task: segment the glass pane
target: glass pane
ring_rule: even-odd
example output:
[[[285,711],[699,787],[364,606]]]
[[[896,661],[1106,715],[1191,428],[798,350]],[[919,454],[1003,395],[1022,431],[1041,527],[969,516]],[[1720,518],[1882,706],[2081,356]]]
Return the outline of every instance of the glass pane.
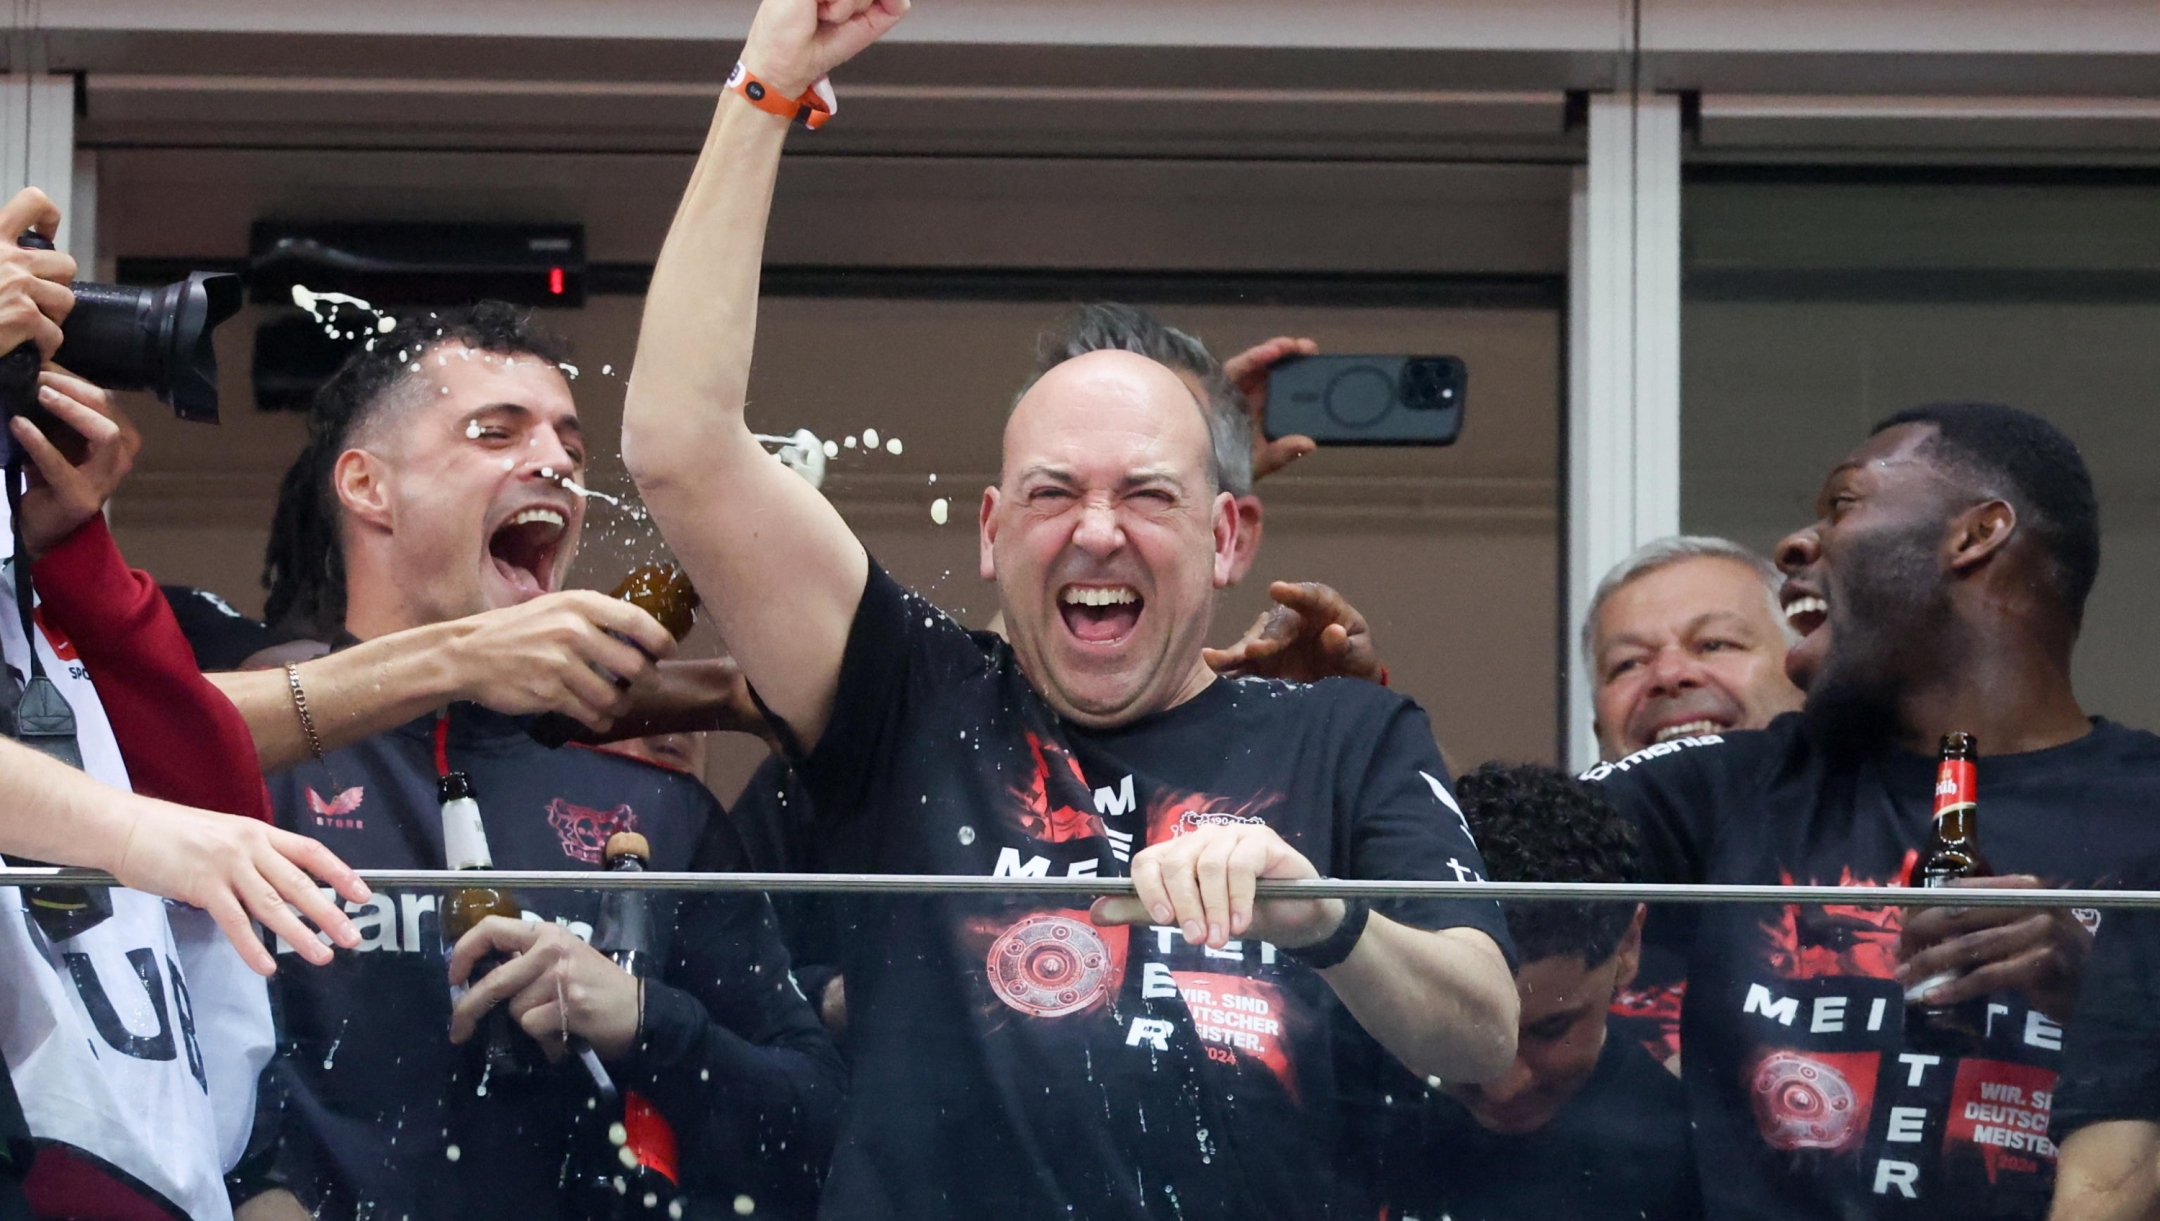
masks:
[[[2103,561],[2076,657],[2076,679],[2087,709],[2139,726],[2160,722],[2160,659],[2144,644],[2160,528],[2150,497],[2160,425],[2160,350],[2151,342],[2160,314],[2160,186],[2140,173],[2002,175],[1711,171],[1686,188],[1682,516],[1687,531],[1728,536],[1762,549],[1811,519],[1822,476],[1890,412],[1931,402],[1977,399],[2039,412],[2076,440],[2093,472],[2102,513]]]
[[[1354,977],[1315,971],[1264,939],[1193,946],[1173,927],[1097,921],[1088,892],[1119,892],[1118,880],[811,876],[570,876],[380,873],[374,905],[350,905],[366,939],[318,969],[279,945],[277,1051],[264,1072],[254,1139],[233,1180],[240,1195],[290,1192],[319,1216],[795,1217],[825,1215],[1184,1217],[1213,1215],[1473,1218],[1833,1215],[1893,1199],[1910,1216],[2045,1216],[2061,1141],[2089,1172],[2160,1142],[2149,1078],[2160,1047],[2149,996],[2160,892],[2116,892],[2101,907],[2052,908],[2046,895],[2009,892],[1968,910],[2014,920],[2049,911],[2099,939],[2080,992],[1990,990],[1944,1006],[1908,1001],[1898,937],[1931,927],[1860,878],[1783,903],[1763,887],[1634,888],[1657,903],[1565,883],[1318,883],[1309,892],[1369,897],[1379,915],[1468,910],[1504,888],[1517,1009],[1513,1059],[1486,1054],[1501,1029],[1439,1009],[1393,1019],[1349,1011]],[[446,972],[445,915],[483,879],[584,961],[561,972],[578,1038],[563,1042],[552,984],[510,1002],[524,1025],[467,1020]],[[110,1054],[145,1054],[141,1008],[111,973],[91,973],[81,993]],[[178,1025],[216,1078],[237,1025],[197,1001]],[[606,1011],[631,977],[582,946],[588,937],[643,976],[642,1025],[611,1023]],[[1429,964],[1392,981],[1445,997],[1470,974]],[[650,920],[641,956],[622,958],[626,917]],[[28,1098],[43,1069],[16,1072]]]

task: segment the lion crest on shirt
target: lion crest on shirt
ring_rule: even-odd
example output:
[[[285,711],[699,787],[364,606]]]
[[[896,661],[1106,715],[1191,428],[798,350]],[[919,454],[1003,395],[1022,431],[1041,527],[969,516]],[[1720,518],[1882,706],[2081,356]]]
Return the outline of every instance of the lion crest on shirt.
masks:
[[[631,807],[625,804],[603,811],[575,804],[556,797],[548,805],[548,823],[557,833],[565,856],[595,865],[602,863],[605,844],[610,837],[619,832],[638,830],[638,820]]]

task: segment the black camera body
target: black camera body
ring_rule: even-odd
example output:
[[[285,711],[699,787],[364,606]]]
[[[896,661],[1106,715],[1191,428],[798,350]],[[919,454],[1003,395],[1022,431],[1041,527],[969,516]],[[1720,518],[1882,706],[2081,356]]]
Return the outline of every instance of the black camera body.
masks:
[[[1462,359],[1450,356],[1379,356],[1337,355],[1292,358],[1279,363],[1270,371],[1265,428],[1269,438],[1303,434],[1324,445],[1450,445],[1458,439],[1463,423],[1467,370]]]
[[[217,369],[213,341],[214,328],[238,311],[245,295],[239,276],[197,270],[181,281],[154,288],[83,282],[74,283],[75,306],[62,326],[63,344],[54,358],[57,364],[108,390],[149,390],[181,419],[210,423],[218,422]],[[0,358],[0,413],[25,416],[64,449],[80,439],[35,401],[35,379],[39,361],[35,348],[27,344]],[[51,240],[32,231],[18,238],[21,246],[52,250]]]

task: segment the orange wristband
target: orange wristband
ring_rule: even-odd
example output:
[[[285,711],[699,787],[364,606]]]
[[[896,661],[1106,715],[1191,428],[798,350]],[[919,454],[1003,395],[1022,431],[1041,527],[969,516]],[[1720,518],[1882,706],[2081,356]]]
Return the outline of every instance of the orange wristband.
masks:
[[[818,129],[837,112],[837,100],[827,79],[822,78],[799,98],[790,98],[778,92],[750,72],[739,60],[727,79],[726,88],[738,94],[759,110],[801,122],[809,131]]]

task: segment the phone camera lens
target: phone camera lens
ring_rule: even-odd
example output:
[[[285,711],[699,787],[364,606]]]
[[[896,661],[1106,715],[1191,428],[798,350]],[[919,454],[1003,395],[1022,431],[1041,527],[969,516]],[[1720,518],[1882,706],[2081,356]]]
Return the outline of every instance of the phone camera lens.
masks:
[[[1454,397],[1450,387],[1452,368],[1450,362],[1444,360],[1424,359],[1410,361],[1405,364],[1401,377],[1400,396],[1406,408],[1414,410],[1435,410],[1451,405]]]

